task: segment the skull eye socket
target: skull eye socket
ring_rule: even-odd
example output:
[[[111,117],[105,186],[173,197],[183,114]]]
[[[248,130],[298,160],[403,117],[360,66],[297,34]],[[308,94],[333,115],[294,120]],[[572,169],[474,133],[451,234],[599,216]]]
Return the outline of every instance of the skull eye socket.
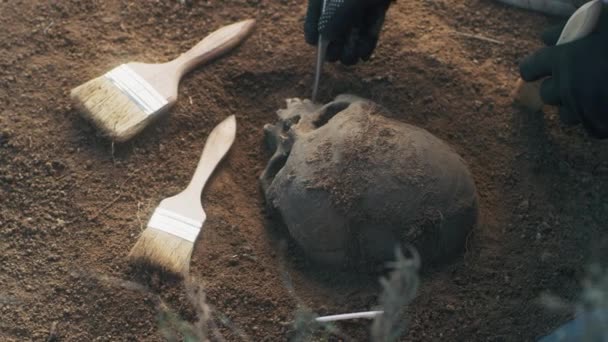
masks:
[[[292,146],[294,142],[294,137],[291,133],[290,129],[285,127],[290,127],[291,125],[284,122],[277,125],[267,125],[264,127],[265,139],[266,144],[269,149],[274,152],[260,178],[263,191],[266,191],[277,174],[284,166],[291,151]],[[299,116],[293,118],[296,122],[299,121]],[[293,120],[291,118],[285,121]]]
[[[292,117],[283,121],[282,125],[284,130],[287,131],[294,125],[298,124],[301,118],[301,116],[300,115],[296,115]]]
[[[289,156],[288,152],[283,154],[276,154],[269,162],[266,169],[264,178],[267,183],[266,186],[266,190],[269,185],[271,181],[275,178],[278,173],[285,165]]]
[[[322,109],[322,111],[313,123],[316,129],[328,123],[329,120],[342,111],[348,107],[351,104],[347,102],[335,102],[337,103],[332,103],[326,107]]]

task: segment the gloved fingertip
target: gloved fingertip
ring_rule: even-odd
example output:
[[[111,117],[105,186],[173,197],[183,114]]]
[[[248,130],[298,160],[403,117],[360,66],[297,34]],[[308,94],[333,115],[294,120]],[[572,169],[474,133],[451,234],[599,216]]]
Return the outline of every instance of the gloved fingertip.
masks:
[[[343,44],[335,42],[331,42],[328,46],[326,54],[326,61],[331,62],[335,62],[339,60],[341,56],[341,53],[343,48]]]
[[[353,53],[349,53],[347,54],[343,54],[340,59],[341,63],[346,66],[350,66],[355,65],[358,61],[358,57]]]
[[[373,53],[376,47],[378,39],[377,37],[367,37],[360,40],[358,45],[357,48],[358,49],[357,53],[360,58],[365,61],[369,60]]]
[[[520,63],[519,68],[520,75],[522,79],[528,82],[535,81],[541,78],[551,75],[552,70],[552,66],[555,61],[555,55],[557,47],[552,47],[550,48],[544,48],[529,56],[528,56]]]
[[[318,43],[318,37],[319,35],[317,27],[317,23],[310,22],[306,22],[304,26],[304,34],[306,43],[310,45],[316,46]]]
[[[524,81],[529,82],[536,80],[533,76],[533,74],[531,64],[532,63],[531,58],[534,56],[528,56],[522,60],[519,65],[519,70],[520,76]]]
[[[553,76],[542,81],[540,88],[540,96],[542,100],[545,104],[557,106],[561,105],[561,100],[559,92],[558,81]]]
[[[358,60],[358,51],[359,35],[357,31],[353,30],[349,35],[347,41],[342,50],[340,59],[343,64],[348,66],[356,64]]]

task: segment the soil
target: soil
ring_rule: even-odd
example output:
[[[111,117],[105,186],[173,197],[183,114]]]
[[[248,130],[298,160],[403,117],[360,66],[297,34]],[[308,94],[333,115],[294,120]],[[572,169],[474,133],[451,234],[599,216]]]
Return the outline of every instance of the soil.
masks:
[[[279,341],[288,338],[297,305],[304,305],[321,315],[365,310],[376,304],[379,287],[377,275],[351,274],[317,268],[290,247],[285,258],[279,247],[284,238],[276,223],[267,219],[257,179],[269,157],[263,146],[263,124],[275,121],[275,110],[284,107],[284,98],[309,96],[315,51],[304,43],[302,31],[305,2],[292,0],[167,1],[0,1],[0,310],[0,341],[104,341],[160,341],[158,297],[186,320],[196,320],[181,281],[170,281],[132,269],[126,258],[157,202],[186,186],[210,130],[226,116],[236,113],[239,127],[236,144],[204,192],[203,202],[208,218],[192,257],[191,273],[204,287],[209,305],[228,323],[219,328],[228,340],[239,340],[236,326],[253,341]],[[608,215],[608,150],[605,142],[590,139],[580,128],[562,128],[554,110],[532,116],[511,107],[509,94],[517,78],[517,62],[540,45],[536,37],[554,20],[485,0],[398,1],[389,12],[383,36],[372,61],[353,67],[327,65],[321,92],[324,101],[347,91],[383,104],[399,120],[425,128],[453,146],[470,165],[480,196],[480,223],[469,240],[465,253],[450,263],[424,271],[420,293],[408,309],[407,341],[533,341],[569,318],[570,313],[553,313],[537,302],[546,291],[568,299],[575,299],[587,264],[598,257]],[[160,63],[176,56],[218,27],[248,17],[258,18],[257,32],[234,54],[197,70],[182,81],[179,101],[170,114],[131,141],[118,146],[105,139],[71,107],[68,90],[122,63],[134,60]],[[352,321],[337,325],[355,340],[367,340],[368,321]],[[462,34],[480,35],[496,41],[476,39]]]

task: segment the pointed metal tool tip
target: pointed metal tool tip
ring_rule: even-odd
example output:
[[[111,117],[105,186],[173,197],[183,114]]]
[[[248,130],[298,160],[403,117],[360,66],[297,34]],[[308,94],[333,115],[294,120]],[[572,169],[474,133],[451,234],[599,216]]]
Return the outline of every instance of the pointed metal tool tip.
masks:
[[[317,99],[320,82],[323,66],[325,60],[327,48],[330,41],[328,41],[319,36],[319,39],[317,49],[317,55],[315,73],[311,102],[316,103]]]
[[[311,99],[312,103],[316,103],[323,64],[325,60],[326,53],[329,42],[328,40],[325,40],[321,34],[319,34],[317,48],[315,75],[312,95]],[[321,11],[322,16],[325,12],[327,4],[327,0],[323,0]]]

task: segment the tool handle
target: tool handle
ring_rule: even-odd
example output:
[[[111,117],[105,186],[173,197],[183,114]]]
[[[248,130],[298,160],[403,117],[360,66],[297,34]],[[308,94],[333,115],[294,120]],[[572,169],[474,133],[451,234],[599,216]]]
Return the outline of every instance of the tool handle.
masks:
[[[194,174],[186,190],[194,196],[199,197],[206,183],[213,171],[229,150],[234,141],[236,133],[236,120],[234,115],[231,115],[214,128],[207,139],[200,159]]]
[[[560,35],[556,45],[564,44],[575,41],[584,37],[591,33],[595,28],[601,14],[602,4],[601,0],[593,0],[580,7],[569,19]],[[528,83],[521,79],[519,79],[513,92],[514,103],[520,105],[529,110],[536,112],[543,108],[543,102],[540,96],[540,84],[542,80]]]
[[[188,51],[179,56],[178,58],[172,61],[177,72],[180,77],[187,73],[195,67],[219,57],[230,51],[244,41],[253,31],[255,24],[255,19],[249,19],[226,26],[219,29],[210,34]]]
[[[364,318],[367,319],[373,319],[380,315],[384,313],[383,311],[368,311],[366,312],[362,312],[343,314],[334,315],[318,317],[315,320],[318,322],[328,322],[344,320]]]
[[[516,105],[519,105],[528,110],[532,112],[536,112],[541,110],[544,104],[540,96],[540,87],[542,80],[535,81],[531,82],[527,82],[520,78],[517,82],[514,90],[512,93],[512,97]]]

